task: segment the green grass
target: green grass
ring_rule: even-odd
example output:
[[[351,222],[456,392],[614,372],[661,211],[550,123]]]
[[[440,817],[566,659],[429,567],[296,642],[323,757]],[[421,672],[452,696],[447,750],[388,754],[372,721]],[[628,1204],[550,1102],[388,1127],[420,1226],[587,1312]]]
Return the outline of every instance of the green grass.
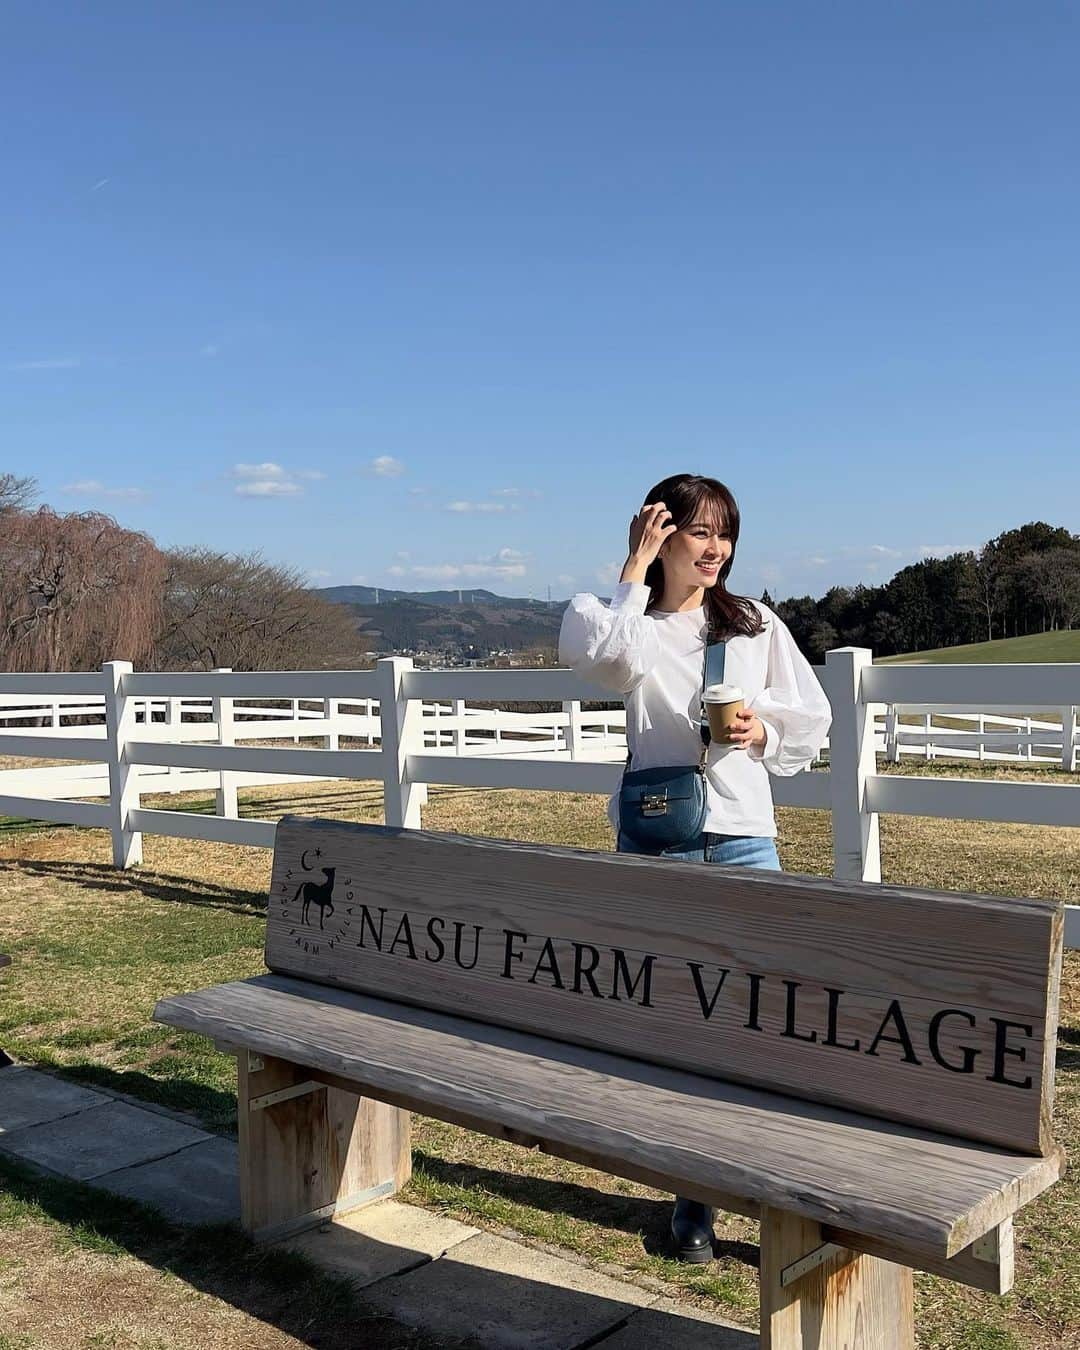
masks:
[[[941,664],[1027,663],[1080,663],[1080,630],[1064,630],[910,653],[876,659],[877,664],[915,662]]]
[[[150,1021],[156,998],[262,971],[263,912],[270,852],[146,836],[144,866],[122,874],[112,870],[107,837],[99,831],[43,829],[0,845],[0,948],[16,958],[0,976],[0,1043],[20,1060],[44,1066],[73,1080],[193,1113],[209,1130],[235,1130],[234,1063],[204,1039]],[[647,1188],[435,1121],[415,1121],[415,1172],[404,1198],[485,1229],[516,1231],[527,1241],[554,1244],[634,1279],[661,1283],[688,1306],[707,1306],[752,1327],[756,1308],[756,1225],[735,1215],[720,1217],[721,1259],[706,1268],[680,1266],[666,1256],[669,1198]],[[283,1327],[292,1275],[267,1295],[266,1268],[235,1228],[197,1239],[128,1202],[103,1201],[99,1193],[6,1167],[0,1174],[0,1259],[18,1260],[19,1244],[3,1241],[6,1230],[47,1232],[54,1259],[101,1263],[112,1271],[135,1258],[244,1309],[269,1308],[268,1319]],[[927,1276],[916,1277],[921,1345],[939,1350],[1001,1350],[1066,1346],[1080,1315],[1080,1187],[1069,1178],[1025,1209],[1018,1223],[1018,1279],[1015,1294],[1000,1300]],[[888,882],[1003,894],[1053,895],[1080,903],[1080,831],[891,817],[882,819],[883,874]],[[572,794],[433,789],[424,819],[429,828],[597,848],[611,846],[601,798]],[[1056,1122],[1057,1138],[1074,1156],[1080,1148],[1080,959],[1070,955],[1064,984]],[[275,815],[291,809],[363,820],[379,820],[379,793],[369,784],[250,790],[245,813]],[[830,821],[825,811],[780,811],[780,855],[789,870],[827,875],[831,867]],[[971,766],[970,775],[1079,784],[1077,775]],[[305,1296],[305,1335],[331,1346],[331,1314]],[[943,766],[908,763],[893,772],[947,776]],[[328,1309],[343,1295],[325,1285]],[[381,1336],[375,1347],[409,1343]]]
[[[47,1236],[47,1249],[64,1265],[64,1258],[77,1254],[105,1261],[111,1281],[117,1279],[116,1262],[133,1258],[164,1271],[169,1280],[183,1282],[304,1340],[314,1325],[320,1327],[317,1345],[333,1350],[352,1350],[354,1328],[362,1323],[378,1325],[378,1340],[371,1343],[392,1350],[434,1350],[437,1344],[375,1316],[348,1280],[327,1273],[296,1252],[256,1248],[235,1225],[208,1225],[188,1228],[170,1223],[152,1208],[78,1183],[42,1176],[0,1153],[0,1241],[8,1237],[14,1252],[30,1227]],[[35,1335],[8,1337],[9,1346],[71,1344],[69,1339],[52,1340],[50,1309],[42,1309],[41,1340]],[[103,1338],[99,1344],[148,1345],[147,1339],[116,1341]],[[161,1340],[160,1345],[173,1346],[173,1340]],[[0,1333],[0,1350],[6,1345]]]

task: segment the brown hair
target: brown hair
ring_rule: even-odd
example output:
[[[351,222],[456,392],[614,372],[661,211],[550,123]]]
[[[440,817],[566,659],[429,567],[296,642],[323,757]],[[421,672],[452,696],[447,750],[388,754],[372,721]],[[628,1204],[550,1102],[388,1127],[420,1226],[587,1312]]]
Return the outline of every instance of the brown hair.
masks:
[[[677,474],[662,480],[645,495],[644,505],[663,500],[677,529],[685,529],[704,507],[729,534],[732,547],[731,555],[718,571],[716,585],[705,590],[704,601],[710,640],[721,640],[737,635],[755,636],[764,630],[762,616],[754,601],[728,592],[725,583],[733,565],[740,526],[740,518],[736,501],[728,488],[716,479],[690,474]],[[649,607],[659,604],[662,597],[664,584],[662,562],[658,557],[646,571],[645,582],[650,588]]]

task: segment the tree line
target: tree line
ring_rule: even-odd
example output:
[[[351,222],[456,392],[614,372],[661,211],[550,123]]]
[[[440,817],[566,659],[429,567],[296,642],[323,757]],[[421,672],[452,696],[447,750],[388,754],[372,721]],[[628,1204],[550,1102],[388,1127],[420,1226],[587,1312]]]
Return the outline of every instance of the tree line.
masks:
[[[821,599],[805,596],[774,602],[766,592],[761,598],[781,616],[808,658],[819,663],[831,647],[851,645],[867,646],[880,656],[907,653],[1080,626],[1080,536],[1038,520],[1004,532],[975,551],[960,551],[943,558],[929,558],[904,568],[881,586],[832,587]]]
[[[110,659],[128,660],[143,670],[188,670],[353,669],[369,665],[355,621],[346,608],[325,601],[308,589],[300,572],[267,562],[257,554],[230,555],[203,548],[160,549],[148,535],[123,528],[109,516],[95,512],[59,513],[46,506],[36,507],[34,480],[0,472],[0,671],[77,671],[95,669]]]

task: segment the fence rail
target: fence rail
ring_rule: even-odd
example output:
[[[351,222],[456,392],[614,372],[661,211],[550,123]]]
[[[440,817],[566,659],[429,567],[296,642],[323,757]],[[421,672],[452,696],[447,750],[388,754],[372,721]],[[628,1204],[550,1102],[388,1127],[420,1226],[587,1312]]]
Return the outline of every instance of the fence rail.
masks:
[[[408,658],[387,658],[368,672],[135,673],[127,663],[109,662],[99,674],[0,675],[0,755],[62,761],[60,765],[0,770],[0,814],[111,829],[116,866],[140,861],[142,833],[272,847],[274,822],[237,818],[236,789],[254,783],[324,779],[382,779],[386,823],[419,828],[428,784],[607,794],[616,788],[626,750],[623,710],[584,710],[581,704],[599,700],[596,688],[566,670],[416,671]],[[878,775],[877,758],[960,756],[1053,763],[1075,772],[1080,666],[874,667],[870,651],[848,647],[831,652],[817,672],[834,709],[827,768],[771,780],[777,805],[831,811],[837,877],[880,881],[879,815],[898,814],[1073,827],[1080,825],[1080,786]],[[214,789],[217,813],[206,816],[143,806],[145,794]],[[469,700],[491,703],[548,702],[560,709],[549,714],[467,706]],[[1066,907],[1066,944],[1080,948],[1080,905]],[[293,746],[235,743],[292,740]],[[937,725],[942,716],[962,727]]]

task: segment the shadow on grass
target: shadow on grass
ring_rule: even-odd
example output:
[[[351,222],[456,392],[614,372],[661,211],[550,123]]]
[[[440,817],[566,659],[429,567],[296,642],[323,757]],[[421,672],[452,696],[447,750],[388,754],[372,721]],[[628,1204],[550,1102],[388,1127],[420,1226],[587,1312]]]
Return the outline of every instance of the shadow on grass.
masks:
[[[0,875],[26,873],[86,888],[95,892],[138,893],[156,900],[228,911],[239,915],[266,910],[267,898],[263,891],[244,890],[188,877],[179,877],[137,869],[124,871],[107,864],[68,860],[0,859]]]
[[[10,817],[0,817],[0,842],[21,835],[40,832],[44,830],[69,832],[76,827],[66,823],[46,822],[30,819]]]
[[[1056,1054],[1056,1068],[1058,1072],[1067,1072],[1080,1070],[1080,1029],[1059,1026],[1057,1035],[1059,1043]]]
[[[142,1103],[157,1104],[173,1112],[182,1112],[194,1116],[202,1129],[236,1138],[237,1100],[234,1092],[224,1091],[204,1083],[173,1077],[159,1079],[138,1070],[119,1071],[97,1063],[85,1062],[63,1066],[49,1066],[49,1072],[58,1078],[97,1088]]]
[[[670,1224],[672,1201],[623,1196],[597,1190],[576,1183],[509,1173],[465,1163],[452,1163],[421,1150],[413,1150],[414,1164],[418,1172],[442,1186],[464,1189],[477,1189],[510,1202],[640,1237],[647,1254],[671,1258]],[[759,1264],[759,1248],[755,1245],[739,1241],[717,1240],[714,1244],[714,1255],[719,1258],[730,1258],[756,1269]]]
[[[433,1350],[438,1343],[372,1310],[348,1280],[330,1275],[297,1253],[256,1247],[236,1225],[224,1224],[184,1227],[169,1222],[156,1210],[83,1184],[46,1176],[0,1155],[0,1226],[10,1227],[24,1221],[49,1221],[62,1227],[57,1236],[61,1243],[97,1254],[129,1255],[171,1275],[306,1344],[324,1350],[350,1350],[360,1342],[392,1350]]]

